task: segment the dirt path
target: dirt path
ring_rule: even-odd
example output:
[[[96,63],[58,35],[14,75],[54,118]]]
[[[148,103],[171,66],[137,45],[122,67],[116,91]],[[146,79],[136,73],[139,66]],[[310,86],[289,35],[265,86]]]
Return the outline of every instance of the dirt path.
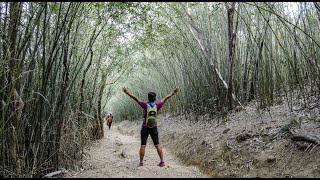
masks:
[[[196,167],[192,166],[187,167],[181,164],[167,149],[163,148],[164,152],[164,160],[167,166],[163,167],[156,166],[159,162],[159,157],[150,137],[148,139],[145,156],[144,167],[138,167],[139,157],[140,139],[136,136],[123,135],[119,130],[121,129],[121,123],[119,124],[113,124],[110,130],[105,127],[105,137],[97,142],[90,150],[86,165],[84,168],[77,172],[68,172],[65,177],[88,178],[92,177],[103,178],[121,178],[123,177],[128,178],[132,177],[136,178],[140,177],[145,178],[165,178],[184,177],[188,178],[197,177],[206,177]]]
[[[210,117],[206,115],[197,117],[190,115],[175,116],[168,114],[159,114],[158,126],[160,143],[164,149],[164,155],[165,167],[158,167],[159,159],[150,137],[148,140],[145,157],[144,167],[137,167],[139,160],[140,137],[139,133],[141,125],[139,121],[128,121],[116,122],[110,130],[105,128],[105,137],[91,146],[82,165],[83,169],[76,171],[67,170],[63,177],[100,177],[109,178],[121,177],[164,178],[188,177],[239,178],[252,178],[256,177],[265,178],[280,178],[289,177],[320,178],[320,157],[320,149],[320,145],[303,141],[295,141],[285,128],[289,127],[294,132],[320,138],[320,112],[319,108],[310,109],[295,107],[293,112],[289,111],[285,102],[270,108],[270,112],[256,110],[256,105],[253,103],[246,106],[246,110],[232,112],[225,118]]]

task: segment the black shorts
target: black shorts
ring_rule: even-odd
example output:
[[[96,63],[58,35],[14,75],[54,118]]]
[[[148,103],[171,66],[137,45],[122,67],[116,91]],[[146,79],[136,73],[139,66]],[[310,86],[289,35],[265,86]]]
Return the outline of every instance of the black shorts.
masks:
[[[150,134],[151,137],[154,144],[154,145],[158,145],[159,144],[159,140],[158,135],[157,127],[151,128],[146,127],[142,127],[141,130],[141,145],[146,145],[149,134]]]

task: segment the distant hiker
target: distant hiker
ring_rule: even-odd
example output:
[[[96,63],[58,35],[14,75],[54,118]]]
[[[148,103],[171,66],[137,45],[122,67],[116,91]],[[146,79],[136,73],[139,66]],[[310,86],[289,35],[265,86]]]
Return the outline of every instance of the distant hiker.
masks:
[[[128,92],[128,88],[124,87],[123,88],[123,92],[125,93],[139,104],[144,110],[143,122],[142,125],[140,134],[141,136],[140,157],[140,162],[139,166],[143,166],[143,162],[148,135],[150,134],[151,137],[158,154],[160,158],[160,162],[158,165],[161,167],[165,166],[163,159],[163,152],[161,147],[159,143],[159,140],[157,126],[157,119],[156,117],[159,111],[167,100],[178,92],[178,88],[175,88],[172,93],[168,95],[160,101],[156,103],[155,104],[156,97],[156,93],[152,92],[148,92],[148,102],[144,102]]]
[[[112,122],[113,118],[113,115],[110,111],[107,115],[106,122],[107,120],[107,125],[109,128],[110,130]]]

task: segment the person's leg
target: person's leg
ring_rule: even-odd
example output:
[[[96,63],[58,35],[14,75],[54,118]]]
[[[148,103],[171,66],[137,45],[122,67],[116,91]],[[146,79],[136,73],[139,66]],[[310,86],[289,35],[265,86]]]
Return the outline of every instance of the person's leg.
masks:
[[[146,145],[141,145],[140,148],[140,166],[144,165],[143,164],[143,160],[144,158]]]
[[[109,130],[111,127],[112,121],[111,123],[110,121],[109,126]]]
[[[139,166],[143,166],[143,161],[145,153],[146,144],[147,142],[148,134],[147,129],[143,127],[141,130],[141,143],[140,150],[139,155],[140,153],[140,162]]]
[[[163,155],[163,150],[159,143],[159,140],[157,128],[153,128],[151,133],[151,137],[155,146],[157,150],[157,152],[159,156],[160,160],[160,164],[158,165],[163,166],[164,166]]]
[[[161,144],[159,144],[155,145],[155,146],[157,150],[157,152],[160,158],[160,162],[163,162],[163,151],[161,146],[159,145]]]

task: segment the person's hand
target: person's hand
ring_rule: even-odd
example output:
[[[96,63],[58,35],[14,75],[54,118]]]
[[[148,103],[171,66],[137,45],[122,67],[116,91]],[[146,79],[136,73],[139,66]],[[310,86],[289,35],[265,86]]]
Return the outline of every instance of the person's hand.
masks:
[[[178,88],[177,86],[173,91],[173,95],[177,93],[179,89]]]
[[[128,88],[127,87],[123,87],[123,89],[122,89],[124,93],[128,94]]]

